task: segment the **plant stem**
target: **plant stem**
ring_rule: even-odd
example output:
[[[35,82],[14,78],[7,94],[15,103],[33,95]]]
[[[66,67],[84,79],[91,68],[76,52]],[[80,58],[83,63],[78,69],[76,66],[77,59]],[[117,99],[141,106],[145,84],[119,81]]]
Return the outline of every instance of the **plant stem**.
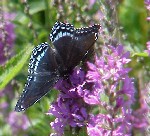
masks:
[[[45,0],[45,4],[46,8],[45,13],[45,24],[47,29],[49,29],[50,25],[49,27],[50,22],[49,24],[50,18],[49,11],[50,13],[49,6],[49,0]]]

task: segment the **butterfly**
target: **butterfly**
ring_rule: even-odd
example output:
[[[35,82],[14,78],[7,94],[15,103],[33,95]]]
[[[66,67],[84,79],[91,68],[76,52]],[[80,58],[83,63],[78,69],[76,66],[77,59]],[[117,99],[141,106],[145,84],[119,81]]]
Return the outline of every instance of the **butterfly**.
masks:
[[[57,83],[60,78],[62,78],[70,73],[90,52],[95,42],[98,38],[98,33],[100,28],[100,24],[94,24],[93,26],[75,29],[73,25],[72,24],[59,22],[57,21],[54,25],[50,34],[50,40],[54,47],[53,48],[46,42],[39,45],[33,49],[30,59],[28,70],[29,75],[28,75],[27,79],[27,83],[26,83],[22,93],[15,107],[15,111],[19,112],[25,110],[38,101],[51,90],[53,86]]]

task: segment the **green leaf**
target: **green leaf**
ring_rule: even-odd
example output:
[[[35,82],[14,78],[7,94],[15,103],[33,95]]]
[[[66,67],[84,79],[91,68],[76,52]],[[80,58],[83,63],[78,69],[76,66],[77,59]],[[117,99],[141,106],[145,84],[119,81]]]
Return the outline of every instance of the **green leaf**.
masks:
[[[33,46],[29,45],[18,54],[10,59],[5,65],[6,66],[0,66],[0,89],[3,89],[10,81],[11,80],[18,74],[23,67],[25,63],[29,57],[33,48]]]
[[[149,56],[148,53],[144,52],[140,53],[136,53],[132,54],[132,57],[136,56],[143,57],[148,57]]]
[[[40,0],[41,1],[34,1],[30,2],[30,10],[29,11],[31,15],[32,15],[38,12],[46,9],[45,3],[44,2]]]
[[[148,24],[146,20],[146,12],[144,4],[145,3],[141,0],[135,1],[137,0],[126,0],[122,2],[121,3],[119,7],[119,21],[124,29],[122,30],[127,34],[127,38],[126,40],[130,41],[130,43],[138,44],[139,45],[143,45],[143,47],[139,46],[140,49],[141,47],[142,51],[144,47],[145,49],[145,44],[147,40],[149,28],[148,30]]]
[[[18,11],[16,14],[16,16],[14,20],[13,19],[13,23],[17,24],[22,25],[28,24],[29,20],[30,19],[26,16],[27,15],[22,12]]]

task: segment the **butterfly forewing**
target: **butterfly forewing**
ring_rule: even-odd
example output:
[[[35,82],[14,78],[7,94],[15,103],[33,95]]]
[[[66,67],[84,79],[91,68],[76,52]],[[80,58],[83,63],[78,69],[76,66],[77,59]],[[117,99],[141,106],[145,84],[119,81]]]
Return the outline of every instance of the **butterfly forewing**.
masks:
[[[29,75],[27,79],[27,82],[24,89],[22,94],[19,99],[15,108],[15,111],[22,111],[26,109],[30,106],[34,104],[36,102],[50,90],[58,80],[59,79],[59,75],[57,69],[57,65],[54,52],[51,48],[47,43],[44,43],[38,46],[33,49],[32,54],[30,58],[29,69],[28,68]]]
[[[54,42],[60,40],[58,39],[63,38],[67,36],[72,37],[74,32],[74,26],[73,25],[68,23],[64,23],[57,21],[53,27],[51,32],[50,35],[50,39],[53,44]]]

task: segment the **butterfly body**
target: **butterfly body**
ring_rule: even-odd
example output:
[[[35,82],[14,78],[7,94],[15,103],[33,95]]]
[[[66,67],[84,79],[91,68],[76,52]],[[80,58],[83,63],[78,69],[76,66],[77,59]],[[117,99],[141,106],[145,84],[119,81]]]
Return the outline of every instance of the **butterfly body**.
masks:
[[[34,48],[31,55],[30,60],[29,67],[28,71],[29,75],[27,79],[27,83],[24,88],[23,92],[19,99],[15,108],[16,109],[14,110],[19,112],[25,110],[36,102],[42,97],[47,94],[47,93],[56,83],[60,78],[64,77],[69,74],[73,69],[75,67],[80,63],[93,47],[93,43],[94,44],[98,37],[98,32],[100,28],[100,25],[94,25],[90,27],[78,29],[75,29],[73,25],[66,23],[56,22],[52,29],[52,31],[50,35],[50,39],[52,43],[55,47],[53,48],[47,43],[43,43]]]

